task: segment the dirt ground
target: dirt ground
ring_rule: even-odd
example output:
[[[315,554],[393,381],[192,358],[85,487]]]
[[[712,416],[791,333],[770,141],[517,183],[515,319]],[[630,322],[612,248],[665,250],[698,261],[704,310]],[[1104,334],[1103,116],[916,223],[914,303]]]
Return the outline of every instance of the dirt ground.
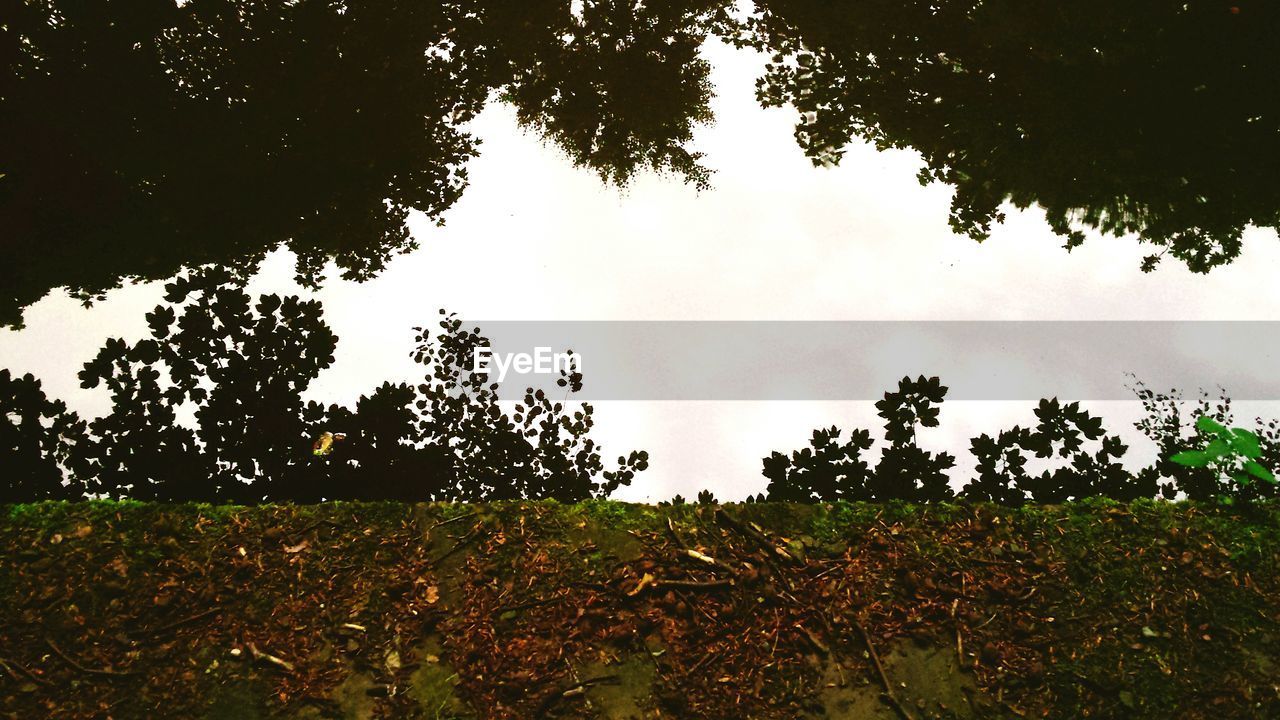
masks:
[[[348,504],[242,507],[95,502],[0,506],[0,718],[275,718],[762,718],[1276,718],[1280,712],[1280,507],[1229,509],[1170,503],[1092,503],[1047,507],[852,505],[633,506],[618,503],[453,505]]]

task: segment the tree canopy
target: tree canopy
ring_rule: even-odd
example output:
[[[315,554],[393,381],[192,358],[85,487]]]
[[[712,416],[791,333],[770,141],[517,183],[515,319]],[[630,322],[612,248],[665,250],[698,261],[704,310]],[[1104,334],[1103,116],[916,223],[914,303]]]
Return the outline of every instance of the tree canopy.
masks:
[[[466,183],[465,163],[478,149],[464,127],[494,95],[515,103],[521,120],[567,150],[574,161],[622,183],[642,167],[673,170],[704,183],[706,174],[686,146],[695,123],[709,119],[707,65],[695,56],[718,2],[594,2],[579,19],[564,1],[472,2],[197,0],[181,6],[169,0],[88,4],[53,0],[10,5],[0,36],[7,81],[0,88],[0,223],[7,263],[0,264],[0,324],[20,324],[22,309],[58,286],[88,300],[127,279],[165,279],[186,267],[217,263],[245,277],[266,253],[282,245],[296,253],[299,280],[314,286],[326,262],[333,259],[347,279],[367,279],[394,255],[416,247],[405,226],[410,210],[436,219],[459,198]]]
[[[816,164],[836,164],[850,139],[861,138],[881,148],[913,148],[925,158],[920,182],[942,181],[955,186],[951,223],[954,229],[981,241],[1002,218],[1001,204],[1040,205],[1069,250],[1083,242],[1085,227],[1115,234],[1133,233],[1155,250],[1142,264],[1149,271],[1166,253],[1200,273],[1237,258],[1245,225],[1275,227],[1280,220],[1280,196],[1270,179],[1280,162],[1280,90],[1272,79],[1278,70],[1273,38],[1280,27],[1280,8],[1268,2],[1077,2],[1053,5],[1009,0],[879,0],[834,4],[817,0],[761,0],[760,11],[738,40],[770,53],[772,60],[758,90],[764,105],[792,104],[801,114],[795,138]]]
[[[111,338],[79,374],[84,388],[106,387],[112,402],[111,412],[87,423],[44,394],[37,379],[0,374],[0,440],[7,481],[0,485],[0,501],[95,497],[251,503],[269,500],[303,502],[340,499],[428,501],[432,500],[553,499],[569,502],[610,494],[648,466],[647,453],[634,451],[608,466],[591,436],[593,409],[589,403],[570,403],[568,398],[583,387],[580,373],[564,374],[565,399],[559,402],[532,389],[512,412],[499,405],[496,385],[472,369],[473,348],[489,343],[476,329],[466,330],[455,315],[443,315],[436,331],[419,329],[414,357],[426,370],[421,384],[383,383],[350,408],[303,399],[311,382],[332,363],[337,339],[325,323],[318,302],[262,294],[255,303],[223,269],[181,275],[168,285],[167,301],[147,315],[152,335],[133,344]],[[341,433],[344,439],[329,453],[313,453],[313,443],[323,432]]]
[[[983,0],[829,3],[812,0],[759,0],[747,19],[729,14],[727,0],[570,0],[410,2],[406,0],[214,0],[89,3],[42,0],[7,4],[0,40],[0,248],[0,324],[20,325],[22,309],[59,286],[88,301],[124,281],[166,279],[183,269],[214,263],[245,277],[267,252],[283,245],[296,253],[299,279],[313,286],[329,260],[349,279],[368,279],[393,256],[416,247],[405,226],[412,210],[439,221],[466,188],[466,162],[480,150],[465,126],[491,100],[513,104],[519,120],[608,181],[624,183],[642,168],[671,172],[703,188],[711,178],[691,144],[695,127],[711,120],[709,69],[698,50],[710,35],[764,50],[773,58],[758,88],[763,105],[790,105],[801,113],[795,139],[816,164],[833,164],[853,139],[918,151],[927,163],[920,180],[954,185],[954,229],[981,240],[1000,219],[1002,203],[1042,206],[1069,249],[1083,241],[1085,229],[1134,234],[1153,249],[1144,269],[1168,254],[1200,273],[1235,259],[1246,225],[1275,227],[1280,206],[1270,174],[1280,163],[1280,100],[1273,47],[1280,11],[1272,2],[1078,3],[1062,6]]]

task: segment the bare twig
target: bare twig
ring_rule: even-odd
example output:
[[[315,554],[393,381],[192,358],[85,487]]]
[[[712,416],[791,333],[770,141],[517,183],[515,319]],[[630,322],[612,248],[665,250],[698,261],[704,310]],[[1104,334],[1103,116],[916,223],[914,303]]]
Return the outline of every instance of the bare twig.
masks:
[[[295,668],[293,664],[277,656],[259,650],[254,643],[248,643],[247,646],[255,660],[264,660],[279,667],[292,672]]]
[[[154,629],[149,632],[147,636],[156,636],[185,625],[192,623],[221,612],[223,608],[212,608],[196,614],[167,624]]]
[[[703,590],[718,589],[732,586],[735,581],[726,579],[721,580],[705,581],[663,580],[659,579],[652,582],[650,586],[656,589],[667,588],[674,588],[690,590]]]
[[[753,540],[758,544],[769,554],[777,554],[793,563],[798,562],[796,558],[785,549],[775,544],[766,537],[760,529],[753,525],[736,519],[723,508],[717,508],[716,516],[732,529]]]
[[[800,626],[800,629],[810,643],[818,652],[821,656],[825,657],[829,655],[830,651],[825,644],[821,642],[817,635],[807,628]]]
[[[563,690],[557,692],[553,692],[542,702],[539,715],[545,715],[557,701],[583,695],[588,687],[599,684],[615,684],[621,682],[618,675],[606,675],[594,678],[590,678],[576,682]]]
[[[41,685],[47,685],[48,681],[35,674],[30,670],[18,662],[2,657],[0,657],[0,666],[16,681],[20,681],[19,673],[34,682]]]
[[[493,614],[524,610],[547,605],[564,600],[566,596],[552,596],[554,597],[531,601],[514,605],[498,607],[493,610]]]
[[[585,689],[591,686],[601,684],[617,684],[621,681],[618,675],[606,675],[601,677],[589,678],[578,682],[561,692],[562,697],[570,697],[585,692]]]
[[[292,538],[305,534],[323,525],[327,525],[336,528],[342,528],[340,524],[330,520],[325,519],[321,519],[308,524],[300,529],[285,533],[285,537]]]
[[[669,535],[681,550],[687,551],[688,547],[675,529],[674,524],[670,517],[666,517],[666,522]]]
[[[46,643],[56,655],[73,668],[82,673],[100,676],[111,677],[124,677],[136,675],[137,671],[121,671],[106,669],[89,668],[81,664],[67,654],[50,638],[46,638]]]
[[[462,520],[474,517],[478,514],[475,512],[469,512],[444,520],[439,521],[430,526],[430,529],[434,529],[446,525],[461,521]]]
[[[432,564],[437,565],[460,550],[478,537],[480,533],[480,529],[476,528],[455,542],[451,548],[433,561]]]
[[[863,625],[858,620],[852,619],[861,636],[879,680],[884,691],[883,696],[886,701],[897,713],[904,720],[913,720],[913,718],[895,696],[890,682],[885,672],[877,652],[869,634]]]

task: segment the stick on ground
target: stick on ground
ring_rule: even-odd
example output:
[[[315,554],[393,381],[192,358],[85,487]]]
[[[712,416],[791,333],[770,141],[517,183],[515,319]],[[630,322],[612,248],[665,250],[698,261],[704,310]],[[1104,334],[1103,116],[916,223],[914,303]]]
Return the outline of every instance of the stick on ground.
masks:
[[[81,673],[109,677],[126,677],[138,674],[133,671],[120,671],[105,669],[90,668],[81,664],[67,654],[50,638],[46,638],[46,643],[57,656],[73,668]]]

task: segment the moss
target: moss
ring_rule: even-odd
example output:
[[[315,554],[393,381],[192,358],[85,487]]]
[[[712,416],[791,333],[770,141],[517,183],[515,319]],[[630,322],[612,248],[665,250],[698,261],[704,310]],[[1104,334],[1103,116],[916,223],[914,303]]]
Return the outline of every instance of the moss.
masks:
[[[473,717],[471,711],[458,695],[456,687],[458,683],[457,675],[449,665],[437,661],[433,662],[428,661],[423,663],[410,677],[409,696],[416,702],[422,713],[422,717],[432,720],[462,720]]]

